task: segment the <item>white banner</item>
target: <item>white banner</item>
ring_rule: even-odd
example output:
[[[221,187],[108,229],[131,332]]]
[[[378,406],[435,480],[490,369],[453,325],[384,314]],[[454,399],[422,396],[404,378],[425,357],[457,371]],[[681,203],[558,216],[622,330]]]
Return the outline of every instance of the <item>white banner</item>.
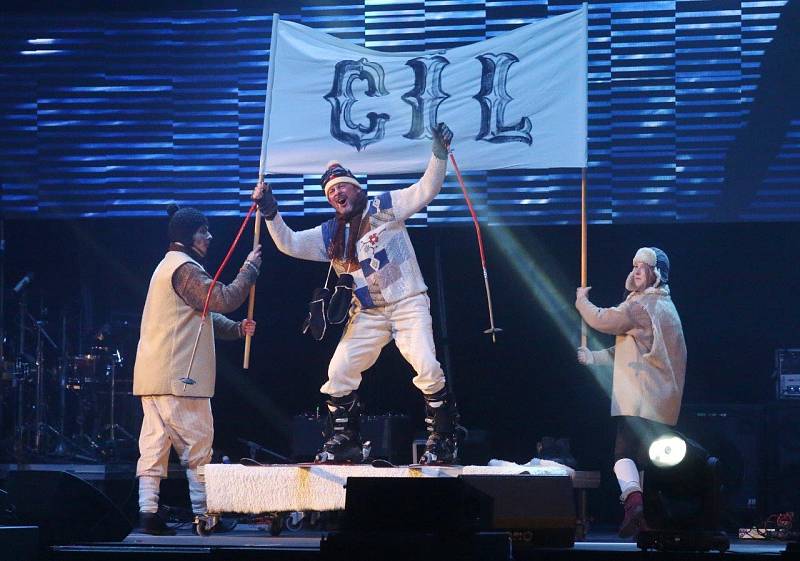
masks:
[[[279,20],[271,45],[270,82],[265,119],[266,173],[321,174],[327,161],[335,159],[356,173],[402,173],[423,171],[430,155],[431,131],[436,122],[446,122],[454,133],[453,148],[462,171],[522,168],[585,167],[587,159],[587,8],[580,10],[548,18],[480,42],[448,50],[407,53],[386,53],[364,48],[296,23]]]

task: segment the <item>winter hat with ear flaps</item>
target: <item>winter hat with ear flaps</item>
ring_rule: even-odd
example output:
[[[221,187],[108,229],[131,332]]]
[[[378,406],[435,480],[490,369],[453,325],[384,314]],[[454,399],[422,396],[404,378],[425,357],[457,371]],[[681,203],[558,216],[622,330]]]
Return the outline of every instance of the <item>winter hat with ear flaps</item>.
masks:
[[[638,249],[633,259],[634,264],[638,262],[644,263],[653,268],[656,280],[653,286],[656,287],[667,285],[669,281],[670,265],[668,257],[664,251],[656,247],[643,247]],[[628,276],[626,280],[625,286],[627,290],[632,291],[635,289],[633,281],[633,271]]]

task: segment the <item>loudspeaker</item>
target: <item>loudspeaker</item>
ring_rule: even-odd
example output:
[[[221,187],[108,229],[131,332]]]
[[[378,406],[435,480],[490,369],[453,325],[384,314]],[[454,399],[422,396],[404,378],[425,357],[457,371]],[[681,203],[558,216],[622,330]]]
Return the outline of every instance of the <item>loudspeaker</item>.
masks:
[[[514,551],[518,552],[528,547],[573,547],[576,529],[576,515],[572,480],[567,476],[491,475],[462,475],[461,479],[468,485],[491,497],[493,504],[492,529],[511,532]]]
[[[345,515],[342,528],[346,532],[382,532],[391,531],[413,533],[463,533],[489,529],[491,525],[491,498],[468,485],[461,478],[443,477],[414,477],[406,478],[384,477],[348,477],[346,486]]]
[[[488,430],[470,428],[467,433],[465,438],[459,443],[458,458],[460,464],[465,465],[487,465],[489,461],[493,458],[490,434]]]
[[[92,541],[121,541],[131,532],[132,526],[117,507],[101,492],[86,482],[68,472],[52,471],[13,471],[8,473],[7,484],[9,499],[14,506],[17,517],[21,523],[39,526],[41,543],[49,546]]]
[[[15,561],[37,561],[39,553],[39,528],[32,526],[0,526],[0,550],[3,559],[11,559]]]
[[[764,478],[763,461],[766,451],[763,438],[764,420],[764,408],[760,405],[726,404],[691,404],[683,406],[676,429],[699,444],[719,460],[719,475],[722,486],[722,522],[724,527],[737,528],[758,522],[764,515]]]
[[[800,422],[800,402],[782,401],[770,405],[767,414],[767,441],[769,451],[767,457],[767,514],[786,512],[800,512]]]
[[[383,477],[352,477],[347,479],[346,507],[343,531],[347,533],[377,533],[396,532],[412,534],[451,533],[473,533],[487,530],[511,533],[514,551],[519,552],[531,547],[573,547],[576,528],[576,517],[572,482],[568,476],[486,475],[463,475],[457,478],[445,477],[395,478]]]

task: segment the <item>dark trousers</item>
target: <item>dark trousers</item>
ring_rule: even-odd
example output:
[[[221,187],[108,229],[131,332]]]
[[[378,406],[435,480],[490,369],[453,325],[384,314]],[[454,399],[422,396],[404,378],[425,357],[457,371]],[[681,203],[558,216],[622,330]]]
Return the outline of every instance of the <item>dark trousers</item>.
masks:
[[[617,428],[614,455],[614,461],[624,458],[632,459],[640,469],[648,459],[648,452],[650,444],[657,438],[671,431],[671,427],[665,424],[635,416],[617,416],[616,420]]]

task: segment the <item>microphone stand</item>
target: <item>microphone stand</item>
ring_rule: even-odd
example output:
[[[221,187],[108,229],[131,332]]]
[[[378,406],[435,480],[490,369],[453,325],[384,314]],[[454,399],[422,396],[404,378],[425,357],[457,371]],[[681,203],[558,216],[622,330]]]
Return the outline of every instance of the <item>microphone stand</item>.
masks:
[[[44,422],[44,411],[45,407],[44,398],[44,355],[43,348],[45,339],[50,344],[52,348],[58,350],[59,348],[47,333],[43,326],[43,322],[38,320],[29,313],[28,313],[31,323],[36,326],[37,330],[36,337],[36,370],[35,393],[35,424],[34,451],[39,455],[42,451],[42,445],[43,429],[47,428],[54,432],[55,430]]]
[[[61,342],[61,354],[59,368],[59,414],[60,412],[58,435],[58,443],[54,451],[55,456],[66,456],[65,436],[66,398],[67,369],[68,365],[67,356],[66,327],[66,312],[62,309]]]
[[[5,354],[5,345],[6,341],[5,336],[5,241],[4,232],[5,224],[4,220],[0,215],[0,377],[5,377],[7,364]],[[3,400],[0,398],[0,418],[3,418]]]
[[[251,441],[241,438],[236,438],[240,443],[244,444],[248,447],[249,453],[251,459],[255,459],[257,451],[260,451],[272,456],[280,460],[285,463],[291,463],[290,459],[275,452],[255,442]]]
[[[0,216],[0,375],[4,375],[6,366],[5,347],[5,239],[4,234],[5,224],[3,218]],[[0,403],[0,413],[2,410],[2,403]]]
[[[35,425],[34,450],[36,454],[41,454],[42,438],[42,428],[44,424],[43,410],[44,406],[44,365],[42,328],[38,321],[33,323],[37,326],[36,345],[36,370],[35,393]]]
[[[19,323],[18,351],[17,356],[17,361],[21,363],[24,359],[25,355],[25,345],[26,325],[28,313],[27,310],[27,291],[23,289],[20,295],[19,302],[19,312],[20,316]]]
[[[25,394],[24,389],[28,372],[27,371],[27,365],[24,361],[25,353],[25,339],[27,315],[27,293],[24,289],[20,294],[19,303],[19,327],[18,350],[15,365],[15,377],[14,382],[17,392],[17,398],[15,418],[14,455],[17,463],[22,463],[24,454],[25,445],[24,441],[25,437],[25,411],[24,402]]]

